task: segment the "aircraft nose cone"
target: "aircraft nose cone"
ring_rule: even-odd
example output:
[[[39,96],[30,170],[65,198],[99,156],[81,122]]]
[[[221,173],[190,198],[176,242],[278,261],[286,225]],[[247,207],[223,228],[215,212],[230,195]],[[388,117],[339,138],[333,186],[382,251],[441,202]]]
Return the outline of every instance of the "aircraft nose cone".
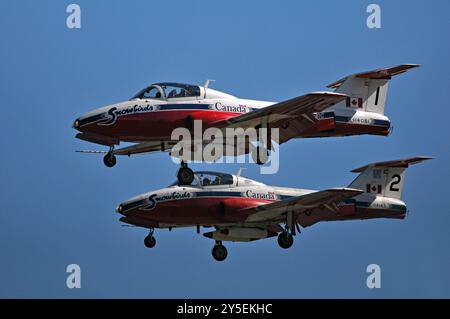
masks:
[[[135,213],[137,209],[141,207],[145,207],[147,205],[145,199],[141,198],[134,198],[121,203],[116,207],[116,212],[122,215],[126,216]]]
[[[123,215],[124,209],[124,205],[120,204],[116,207],[116,212],[119,213]]]
[[[80,126],[80,121],[78,117],[74,122],[73,121],[72,128],[73,128],[77,130],[79,130]]]
[[[122,202],[116,207],[115,211],[120,214],[124,216],[126,216],[132,213],[135,209],[137,205],[133,202]]]

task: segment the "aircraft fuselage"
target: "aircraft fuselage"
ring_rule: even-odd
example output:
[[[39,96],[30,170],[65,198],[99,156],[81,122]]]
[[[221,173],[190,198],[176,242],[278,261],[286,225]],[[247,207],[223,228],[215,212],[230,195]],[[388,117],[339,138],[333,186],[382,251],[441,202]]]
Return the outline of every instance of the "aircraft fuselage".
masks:
[[[246,208],[258,206],[295,196],[305,195],[316,191],[311,190],[279,187],[259,186],[213,187],[172,186],[140,195],[122,203],[118,206],[117,211],[124,216],[123,221],[145,227],[158,227],[162,228],[182,226],[209,225],[228,225],[253,222],[258,223],[245,212]],[[337,213],[326,208],[313,210],[300,216],[298,222],[305,227],[320,221],[379,218],[405,218],[406,205],[400,200],[364,193],[353,198],[339,203]],[[281,221],[286,216],[279,216]]]
[[[82,133],[114,142],[118,145],[121,141],[128,142],[159,141],[170,141],[173,130],[180,127],[192,129],[196,119],[202,121],[202,129],[205,130],[210,127],[220,127],[220,122],[274,104],[273,102],[238,99],[197,99],[180,101],[141,99],[137,99],[100,108],[80,117],[75,121],[74,127]],[[293,121],[289,127],[289,120],[280,129],[283,134],[300,138],[355,135],[367,134],[380,135],[389,135],[390,121],[386,116],[380,114],[352,109],[335,109],[331,108],[315,115],[318,120],[315,124],[305,129],[299,130]]]

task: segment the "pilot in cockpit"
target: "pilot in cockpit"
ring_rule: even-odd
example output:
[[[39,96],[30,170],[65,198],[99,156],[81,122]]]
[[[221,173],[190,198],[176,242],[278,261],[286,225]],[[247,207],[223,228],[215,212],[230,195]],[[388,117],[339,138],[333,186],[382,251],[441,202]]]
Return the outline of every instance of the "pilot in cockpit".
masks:
[[[221,176],[217,176],[212,183],[214,185],[221,185],[222,181],[221,180]]]
[[[171,91],[168,96],[170,98],[177,97],[177,93],[175,89],[171,90]]]
[[[207,177],[206,176],[203,180],[202,184],[204,185],[202,186],[210,186],[211,184],[211,180]]]

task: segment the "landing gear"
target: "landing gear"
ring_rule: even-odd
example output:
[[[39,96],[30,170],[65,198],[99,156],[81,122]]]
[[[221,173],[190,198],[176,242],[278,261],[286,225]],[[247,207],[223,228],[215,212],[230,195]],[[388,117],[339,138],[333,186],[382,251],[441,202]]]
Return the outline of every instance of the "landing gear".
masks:
[[[188,168],[186,163],[185,162],[181,162],[181,166],[177,174],[178,181],[180,185],[189,185],[192,183],[194,179],[194,175],[193,171],[189,168]]]
[[[150,235],[148,236],[146,236],[144,240],[144,244],[147,248],[151,248],[155,247],[156,243],[156,241],[155,237],[154,237]]]
[[[278,243],[281,248],[286,249],[290,248],[293,244],[293,237],[291,233],[287,231],[284,231],[278,235]]]
[[[216,241],[216,243],[212,250],[212,254],[214,259],[217,261],[222,261],[226,259],[227,255],[227,250],[225,246],[223,246],[221,241]]]
[[[115,166],[117,161],[115,155],[113,154],[113,150],[115,150],[111,147],[109,152],[105,155],[103,160],[105,165],[108,167],[112,167]]]
[[[144,244],[147,248],[151,248],[155,247],[156,243],[156,240],[154,236],[153,235],[154,229],[150,229],[150,231],[149,235],[144,238]]]
[[[262,165],[268,162],[269,156],[268,150],[264,147],[257,146],[257,147],[253,149],[252,154],[251,152],[252,159],[256,164],[261,165]]]

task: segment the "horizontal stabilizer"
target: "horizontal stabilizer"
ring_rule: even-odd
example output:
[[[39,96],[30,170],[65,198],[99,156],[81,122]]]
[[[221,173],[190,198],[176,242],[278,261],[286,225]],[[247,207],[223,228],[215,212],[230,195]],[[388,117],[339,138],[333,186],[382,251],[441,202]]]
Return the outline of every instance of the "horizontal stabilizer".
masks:
[[[340,87],[344,83],[347,78],[351,77],[371,79],[384,79],[388,80],[392,78],[392,76],[398,75],[405,72],[409,69],[421,66],[417,64],[404,64],[388,68],[383,68],[365,72],[361,73],[354,74],[343,78],[327,86],[328,88],[332,88],[336,89]]]
[[[371,167],[401,167],[406,168],[410,165],[419,163],[426,160],[432,159],[432,157],[421,156],[419,157],[415,157],[403,159],[388,161],[372,163],[356,169],[355,169],[350,172],[356,173],[360,173],[364,171],[368,168]]]

